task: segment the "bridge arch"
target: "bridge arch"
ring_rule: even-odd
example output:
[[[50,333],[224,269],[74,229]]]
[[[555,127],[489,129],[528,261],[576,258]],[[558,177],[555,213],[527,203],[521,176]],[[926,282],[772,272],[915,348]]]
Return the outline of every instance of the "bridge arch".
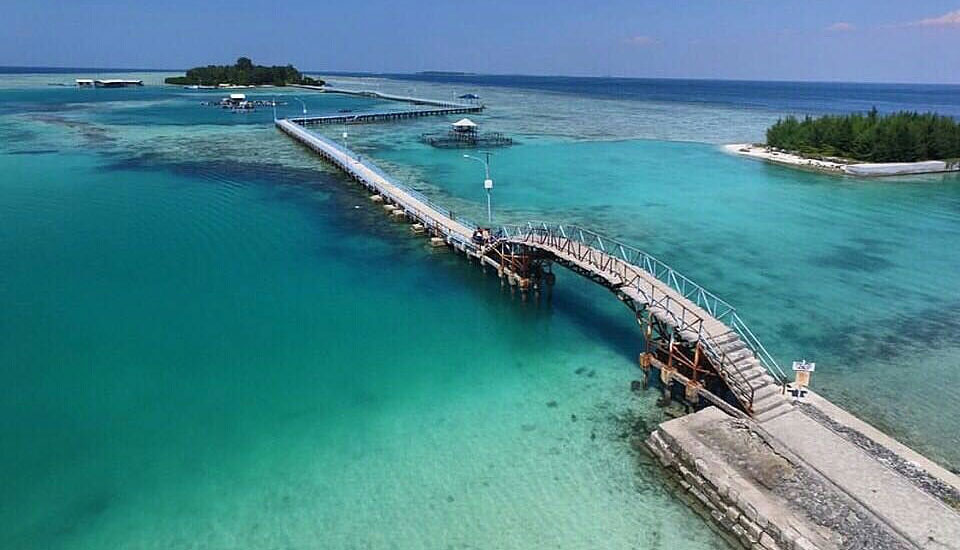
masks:
[[[769,415],[786,404],[782,391],[786,378],[776,361],[742,320],[733,306],[648,253],[581,227],[539,222],[502,227],[481,252],[486,262],[495,265],[502,276],[514,278],[521,287],[539,287],[552,275],[550,264],[560,265],[608,289],[633,312],[643,331],[645,343],[641,366],[647,374],[652,367],[658,370],[665,385],[682,385],[688,400],[696,402],[702,397],[728,411],[754,416]]]

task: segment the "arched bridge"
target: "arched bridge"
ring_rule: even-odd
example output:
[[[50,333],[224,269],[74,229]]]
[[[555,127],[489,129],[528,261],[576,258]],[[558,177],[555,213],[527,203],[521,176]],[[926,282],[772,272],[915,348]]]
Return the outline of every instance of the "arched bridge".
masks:
[[[748,414],[770,418],[790,409],[781,391],[786,377],[777,363],[739,316],[734,307],[648,253],[580,227],[541,223],[501,227],[482,253],[508,276],[514,276],[521,286],[537,286],[553,281],[549,263],[559,264],[607,288],[632,310],[644,330],[647,346],[641,362],[644,367],[657,366],[666,382],[678,377],[692,394],[703,392],[710,397],[736,403]]]

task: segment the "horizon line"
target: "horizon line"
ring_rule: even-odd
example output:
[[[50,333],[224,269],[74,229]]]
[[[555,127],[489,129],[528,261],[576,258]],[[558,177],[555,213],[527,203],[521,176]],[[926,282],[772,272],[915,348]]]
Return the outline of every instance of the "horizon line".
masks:
[[[428,70],[408,72],[361,71],[347,70],[319,70],[305,69],[299,71],[303,74],[345,76],[440,76],[469,78],[470,77],[517,77],[640,80],[710,81],[731,82],[770,83],[833,84],[949,86],[960,86],[960,81],[952,82],[916,82],[868,80],[859,81],[802,79],[765,79],[751,78],[652,76],[592,75],[562,74],[488,73],[460,71]],[[2,72],[6,69],[27,69],[69,71],[147,72],[184,72],[188,69],[111,67],[11,65],[0,65],[0,74],[14,74]]]

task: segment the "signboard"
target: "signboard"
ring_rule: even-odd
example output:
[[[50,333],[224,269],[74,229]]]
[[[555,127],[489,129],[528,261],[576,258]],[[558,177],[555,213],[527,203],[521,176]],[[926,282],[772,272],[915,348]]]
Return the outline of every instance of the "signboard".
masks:
[[[809,363],[804,360],[800,361],[794,361],[792,365],[794,371],[801,372],[815,372],[815,363],[811,362]]]
[[[805,397],[806,390],[805,389],[810,384],[811,373],[815,371],[815,363],[802,360],[793,362],[792,366],[795,373],[795,382],[792,384],[794,397],[800,399]]]

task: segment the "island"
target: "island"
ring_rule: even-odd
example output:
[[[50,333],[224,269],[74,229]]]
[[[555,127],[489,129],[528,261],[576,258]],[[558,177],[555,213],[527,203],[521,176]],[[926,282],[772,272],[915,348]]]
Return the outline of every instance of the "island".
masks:
[[[936,114],[904,111],[882,115],[874,108],[866,113],[798,118],[791,116],[780,119],[766,131],[766,144],[737,144],[725,146],[727,150],[741,155],[798,167],[857,176],[899,175],[960,170],[960,124],[951,117]]]
[[[281,66],[271,66],[255,65],[248,57],[239,57],[235,65],[210,65],[203,67],[197,67],[187,70],[185,76],[168,77],[164,80],[166,84],[197,86],[216,86],[220,85],[241,86],[261,86],[265,85],[280,86],[285,86],[289,84],[299,84],[319,86],[324,85],[324,81],[306,76],[291,65]]]

